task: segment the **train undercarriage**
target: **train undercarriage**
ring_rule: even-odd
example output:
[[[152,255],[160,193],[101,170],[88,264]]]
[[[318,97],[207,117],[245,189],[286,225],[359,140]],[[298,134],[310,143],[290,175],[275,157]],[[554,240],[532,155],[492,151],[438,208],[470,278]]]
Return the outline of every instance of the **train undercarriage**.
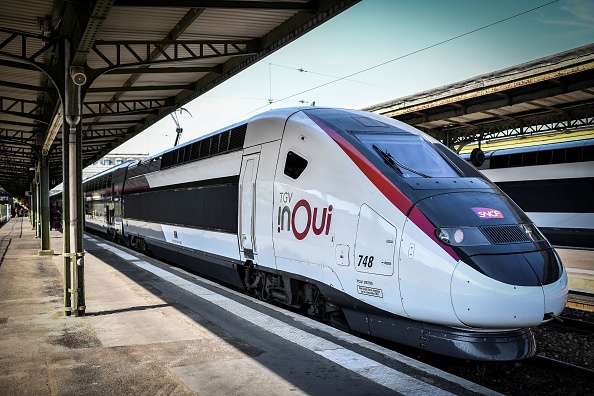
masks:
[[[337,328],[348,332],[352,331],[348,324],[342,309],[329,301],[314,283],[262,270],[250,260],[241,265],[234,266],[238,276],[241,280],[244,291],[252,296],[266,302],[280,304],[332,325]],[[111,239],[148,256],[162,258],[150,248],[143,237],[128,235],[125,239],[116,233],[108,234]],[[207,276],[212,277],[210,273],[206,273],[195,267],[190,269]],[[233,286],[239,286],[235,282]]]
[[[251,261],[229,265],[228,261],[213,262],[211,256],[208,261],[200,253],[187,250],[175,252],[176,247],[168,244],[160,245],[154,241],[147,241],[140,236],[128,235],[125,239],[116,233],[108,234],[111,239],[148,256],[158,258],[237,288],[258,299],[302,313],[346,332],[377,337],[432,352],[465,359],[492,361],[520,360],[532,356],[536,350],[534,336],[530,329],[515,329],[511,331],[481,331],[470,329],[459,329],[433,324],[421,322],[391,314],[360,303],[355,306],[344,294],[322,284],[317,284],[307,279],[300,279],[280,273],[275,273],[262,269]]]

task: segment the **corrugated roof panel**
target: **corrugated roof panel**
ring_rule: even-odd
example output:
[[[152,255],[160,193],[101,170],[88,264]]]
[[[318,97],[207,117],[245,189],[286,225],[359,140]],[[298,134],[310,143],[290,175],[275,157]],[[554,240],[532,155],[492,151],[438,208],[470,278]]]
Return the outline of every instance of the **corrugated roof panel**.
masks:
[[[119,87],[120,87],[125,83],[128,78],[128,75],[113,74],[115,75],[103,75],[99,77],[92,83],[91,88]]]
[[[5,43],[12,31],[38,36],[53,34],[56,40],[69,39],[77,51],[74,59],[76,63],[97,70],[113,65],[138,69],[148,56],[146,48],[132,43],[135,53],[124,51],[118,55],[116,45],[101,45],[101,41],[120,42],[120,50],[132,40],[152,42],[166,40],[248,40],[269,37],[262,44],[264,48],[249,48],[255,52],[239,65],[230,64],[224,76],[216,74],[219,69],[178,73],[103,74],[91,82],[94,72],[87,73],[88,80],[84,97],[82,126],[84,131],[112,129],[115,133],[85,133],[83,139],[83,164],[102,155],[118,144],[127,140],[165,116],[172,109],[179,107],[235,74],[275,49],[281,47],[298,36],[355,4],[359,0],[326,0],[319,2],[308,0],[293,0],[297,4],[307,3],[330,11],[318,12],[310,9],[293,22],[285,23],[299,11],[276,9],[277,1],[270,1],[270,7],[266,8],[266,0],[253,3],[251,0],[231,2],[240,8],[233,9],[224,7],[232,3],[210,3],[215,8],[166,7],[167,1],[153,7],[121,7],[110,1],[54,0],[0,0],[0,27],[12,30],[0,34],[0,43],[4,43],[2,60],[19,58],[23,35],[17,35],[17,39]],[[0,67],[1,79],[10,83],[0,87],[0,96],[31,101],[23,111],[5,112],[0,120],[17,127],[23,136],[21,145],[27,145],[22,173],[28,175],[27,170],[37,159],[37,155],[30,146],[34,130],[47,131],[44,127],[51,124],[50,114],[58,107],[59,98],[46,91],[47,80],[41,72],[28,70],[17,63],[6,63]],[[160,63],[152,61],[151,68],[161,67],[218,66],[229,62],[234,52],[224,52],[222,47],[217,45],[213,48],[190,45],[190,51],[216,57],[183,60],[183,46],[170,46],[156,59],[173,58],[174,50],[178,51],[177,61]],[[49,160],[52,180],[58,180],[61,166],[61,132],[58,132]],[[0,183],[9,182],[16,192],[28,188],[26,177],[12,179],[0,173]],[[35,59],[48,66],[54,80],[61,81],[65,71],[53,69],[46,50]],[[27,57],[44,47],[44,42],[32,37],[27,43]],[[105,103],[116,96],[120,104],[105,112]],[[60,59],[64,59],[63,46],[52,48]],[[36,109],[38,98],[43,98],[43,108]],[[99,45],[104,59],[92,49]],[[131,85],[131,91],[121,90],[123,85]],[[159,107],[159,111],[146,111],[143,107],[151,108]],[[117,110],[120,116],[105,115]],[[111,88],[106,92],[92,92],[104,88]],[[203,77],[210,72],[208,84]],[[42,24],[54,18],[44,29]],[[150,46],[148,53],[154,52],[155,46]],[[142,109],[136,113],[131,108]]]
[[[0,26],[9,27],[13,30],[25,32],[33,34],[41,34],[42,32],[37,27],[37,17],[45,18],[49,16],[51,17],[54,4],[54,0],[2,0],[2,11],[0,14]]]
[[[188,28],[180,38],[185,40],[206,39],[223,39],[256,38],[262,36],[292,16],[297,13],[293,11],[265,10],[249,10],[209,9],[200,15],[198,22]]]
[[[124,93],[120,100],[143,100],[161,98],[168,98],[173,96],[179,93],[179,90],[159,90],[157,91],[136,91],[128,92]]]
[[[40,84],[42,73],[40,72],[33,71],[0,66],[0,77],[3,81],[7,81],[12,83],[19,84],[33,88],[37,88]],[[33,101],[37,101],[40,91],[35,89],[21,89],[14,87],[4,86],[0,86],[0,97],[9,98],[20,100]],[[25,111],[32,111],[34,106],[26,104]],[[11,102],[4,101],[4,107],[11,104]],[[35,114],[39,113],[40,108],[34,110]],[[16,110],[20,111],[20,107]],[[0,118],[4,118],[3,114]]]
[[[142,74],[137,81],[136,86],[159,85],[169,85],[173,84],[178,85],[189,84],[205,76],[208,73],[186,73],[164,74]]]
[[[97,40],[159,40],[164,39],[167,35],[179,22],[189,9],[178,7],[174,8],[160,7],[113,7],[102,26],[101,30],[97,36]]]

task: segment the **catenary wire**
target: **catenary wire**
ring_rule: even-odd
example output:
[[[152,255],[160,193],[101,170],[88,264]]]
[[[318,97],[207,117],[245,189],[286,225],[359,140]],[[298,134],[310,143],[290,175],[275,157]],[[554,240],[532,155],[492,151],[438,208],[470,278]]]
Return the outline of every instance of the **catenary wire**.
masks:
[[[447,43],[499,24],[548,6],[558,2],[561,0],[554,0],[516,14],[461,34],[411,52],[384,62],[375,65],[350,74],[316,86],[285,97],[281,99],[271,101],[268,103],[237,118],[243,118],[274,103],[283,101],[294,97],[329,85],[349,78],[377,68],[393,62],[399,60],[409,57],[413,55]]]

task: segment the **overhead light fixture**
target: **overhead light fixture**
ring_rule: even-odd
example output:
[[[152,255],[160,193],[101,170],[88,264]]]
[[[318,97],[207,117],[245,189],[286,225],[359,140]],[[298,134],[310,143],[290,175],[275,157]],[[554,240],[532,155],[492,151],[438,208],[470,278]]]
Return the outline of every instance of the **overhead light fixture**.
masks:
[[[47,156],[54,140],[59,130],[61,129],[63,121],[63,109],[61,104],[56,114],[52,120],[47,136],[42,147],[42,155]]]

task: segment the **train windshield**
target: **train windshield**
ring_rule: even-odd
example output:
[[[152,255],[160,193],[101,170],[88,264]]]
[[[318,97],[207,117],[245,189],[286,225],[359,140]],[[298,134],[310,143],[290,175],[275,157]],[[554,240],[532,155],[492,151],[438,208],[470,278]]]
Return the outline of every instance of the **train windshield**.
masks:
[[[363,144],[376,153],[390,166],[398,173],[407,178],[418,177],[461,177],[460,173],[438,152],[432,144],[420,136],[412,134],[392,134],[358,133],[355,135]]]

